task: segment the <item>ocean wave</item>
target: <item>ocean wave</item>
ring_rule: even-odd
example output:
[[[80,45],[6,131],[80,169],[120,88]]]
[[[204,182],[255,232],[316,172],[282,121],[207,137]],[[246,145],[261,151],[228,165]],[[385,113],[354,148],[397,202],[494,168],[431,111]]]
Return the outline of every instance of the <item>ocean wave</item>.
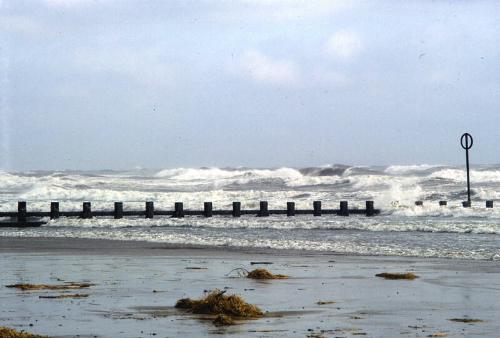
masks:
[[[457,182],[466,182],[466,170],[449,168],[448,169],[444,169],[434,172],[428,176],[429,178],[440,179],[446,179],[451,180]],[[477,183],[500,182],[500,170],[470,170],[470,177],[471,181]]]
[[[428,171],[431,169],[439,168],[445,166],[441,165],[420,164],[418,165],[392,165],[387,167],[384,171],[385,172],[389,174],[397,175],[413,173],[416,173]]]
[[[290,230],[358,230],[376,232],[420,232],[455,233],[500,234],[500,224],[492,220],[484,222],[486,217],[492,216],[477,210],[463,212],[468,214],[458,216],[455,212],[448,210],[440,210],[433,208],[424,212],[415,208],[404,208],[404,210],[394,210],[376,218],[367,218],[363,216],[352,216],[347,219],[336,216],[324,216],[320,219],[307,216],[298,216],[291,218],[284,218],[280,216],[271,216],[264,219],[252,216],[244,216],[238,219],[220,216],[211,218],[197,217],[191,217],[182,219],[163,216],[158,216],[153,219],[148,219],[133,217],[115,220],[109,217],[103,217],[90,219],[68,218],[63,217],[55,220],[48,220],[46,227],[58,229],[56,228],[136,228],[143,229],[163,227],[168,228],[196,228],[219,229],[223,234],[233,229]],[[441,217],[441,222],[433,222],[434,217]],[[500,221],[500,213],[495,213],[495,219]]]

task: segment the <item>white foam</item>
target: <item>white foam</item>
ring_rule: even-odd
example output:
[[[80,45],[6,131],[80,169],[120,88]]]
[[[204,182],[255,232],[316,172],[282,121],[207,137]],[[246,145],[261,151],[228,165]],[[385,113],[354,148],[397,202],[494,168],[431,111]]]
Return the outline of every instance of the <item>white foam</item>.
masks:
[[[474,170],[470,170],[470,178],[472,182],[478,183],[496,182],[500,182],[500,171],[496,170],[480,170],[482,171]],[[466,182],[466,171],[461,169],[450,169],[443,169],[435,172],[429,175],[430,178],[446,179],[455,181],[460,182]]]
[[[415,172],[424,171],[443,166],[441,165],[437,165],[422,164],[418,165],[393,165],[389,166],[384,170],[386,173],[398,175],[410,173]]]

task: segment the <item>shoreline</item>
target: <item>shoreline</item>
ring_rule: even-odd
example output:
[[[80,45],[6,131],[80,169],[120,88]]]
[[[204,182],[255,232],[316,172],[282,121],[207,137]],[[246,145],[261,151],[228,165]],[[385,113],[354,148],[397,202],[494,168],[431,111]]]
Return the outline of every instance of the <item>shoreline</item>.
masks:
[[[500,266],[500,261],[481,259],[473,259],[442,257],[429,257],[409,256],[352,254],[312,250],[283,249],[250,247],[219,246],[196,245],[145,241],[139,240],[123,240],[67,237],[16,237],[0,236],[0,253],[42,253],[88,255],[98,254],[115,255],[160,256],[179,256],[187,254],[193,256],[224,256],[233,254],[253,256],[257,255],[283,257],[334,257],[338,259],[365,260],[402,261],[413,262],[417,261],[426,262],[432,261],[481,263],[479,262],[497,262]]]

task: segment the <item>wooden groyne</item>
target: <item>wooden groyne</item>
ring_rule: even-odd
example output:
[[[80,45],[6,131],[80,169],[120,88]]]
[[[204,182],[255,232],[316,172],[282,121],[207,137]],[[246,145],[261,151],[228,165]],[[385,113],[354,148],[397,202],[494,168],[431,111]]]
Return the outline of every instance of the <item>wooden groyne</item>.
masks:
[[[492,200],[486,200],[485,203],[485,207],[489,209],[494,207],[494,201]],[[472,206],[472,203],[469,201],[464,201],[463,200],[462,205],[464,208],[468,208]],[[442,200],[438,202],[439,206],[446,207],[444,206],[448,206],[448,202],[444,200]],[[415,206],[420,206],[421,208],[424,204],[424,202],[422,201],[415,201]]]
[[[141,210],[124,210],[123,206],[123,202],[114,202],[114,210],[92,210],[91,202],[83,202],[81,211],[61,211],[59,202],[51,202],[50,207],[50,211],[46,212],[40,211],[28,211],[26,202],[21,200],[18,204],[18,210],[14,212],[0,212],[0,217],[9,217],[13,220],[5,222],[0,222],[0,227],[20,227],[39,226],[46,223],[40,220],[34,221],[29,219],[35,217],[48,217],[51,219],[57,219],[61,217],[78,217],[84,219],[90,219],[94,217],[112,217],[116,219],[133,216],[151,219],[155,216],[168,216],[176,218],[182,218],[186,216],[201,216],[205,217],[220,216],[225,216],[240,217],[244,215],[253,215],[259,217],[267,217],[271,215],[284,215],[291,217],[298,215],[311,215],[316,216],[329,215],[348,216],[352,214],[371,216],[381,213],[379,209],[375,209],[373,201],[365,201],[365,209],[349,208],[348,201],[341,201],[338,209],[322,209],[322,201],[313,201],[313,209],[296,209],[295,202],[287,202],[286,209],[269,209],[267,201],[260,201],[259,205],[259,209],[241,209],[241,202],[232,202],[232,209],[213,209],[213,202],[204,202],[202,210],[198,210],[184,209],[184,204],[181,202],[175,202],[173,210],[169,210],[155,209],[154,202],[150,201],[145,202],[145,209]]]
[[[184,204],[181,202],[175,202],[173,210],[155,209],[154,201],[146,201],[144,210],[124,210],[123,206],[123,202],[114,202],[114,210],[92,210],[91,202],[83,202],[81,211],[68,211],[60,210],[60,206],[59,202],[51,202],[50,207],[50,211],[28,211],[26,202],[21,200],[18,204],[18,210],[11,212],[0,212],[0,218],[11,217],[10,221],[0,221],[0,227],[36,227],[47,223],[39,218],[57,219],[61,217],[76,217],[84,219],[90,219],[96,217],[112,217],[115,219],[121,219],[125,217],[143,217],[150,220],[156,216],[167,216],[175,218],[182,218],[186,216],[201,216],[205,217],[220,216],[225,216],[240,217],[244,215],[251,215],[259,217],[267,217],[273,215],[282,215],[290,217],[298,215],[310,215],[314,216],[331,215],[343,216],[358,215],[374,216],[380,214],[381,209],[375,209],[373,201],[365,201],[365,208],[349,208],[348,201],[341,201],[338,209],[323,209],[321,200],[312,202],[312,209],[297,209],[294,202],[286,202],[286,209],[269,209],[267,201],[260,201],[258,209],[241,209],[241,202],[232,202],[232,209],[214,209],[212,202],[204,202],[202,210],[184,209]],[[487,200],[485,204],[485,208],[493,208],[493,200]],[[448,207],[448,201],[439,201],[438,205],[442,207]],[[415,201],[415,206],[420,207],[424,206],[424,201]],[[471,203],[464,201],[461,205],[466,208],[471,207]]]

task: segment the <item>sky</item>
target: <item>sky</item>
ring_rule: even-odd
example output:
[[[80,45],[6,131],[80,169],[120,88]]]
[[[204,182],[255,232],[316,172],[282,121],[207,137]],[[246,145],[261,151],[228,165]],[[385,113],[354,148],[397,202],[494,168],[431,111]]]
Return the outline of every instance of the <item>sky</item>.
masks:
[[[338,163],[358,165],[415,164],[464,164],[464,152],[459,143],[460,134],[467,131],[474,136],[471,163],[500,163],[500,1],[301,1],[295,0],[185,1],[67,0],[0,0],[0,170],[28,170],[164,168],[217,166],[276,167],[303,167]]]

